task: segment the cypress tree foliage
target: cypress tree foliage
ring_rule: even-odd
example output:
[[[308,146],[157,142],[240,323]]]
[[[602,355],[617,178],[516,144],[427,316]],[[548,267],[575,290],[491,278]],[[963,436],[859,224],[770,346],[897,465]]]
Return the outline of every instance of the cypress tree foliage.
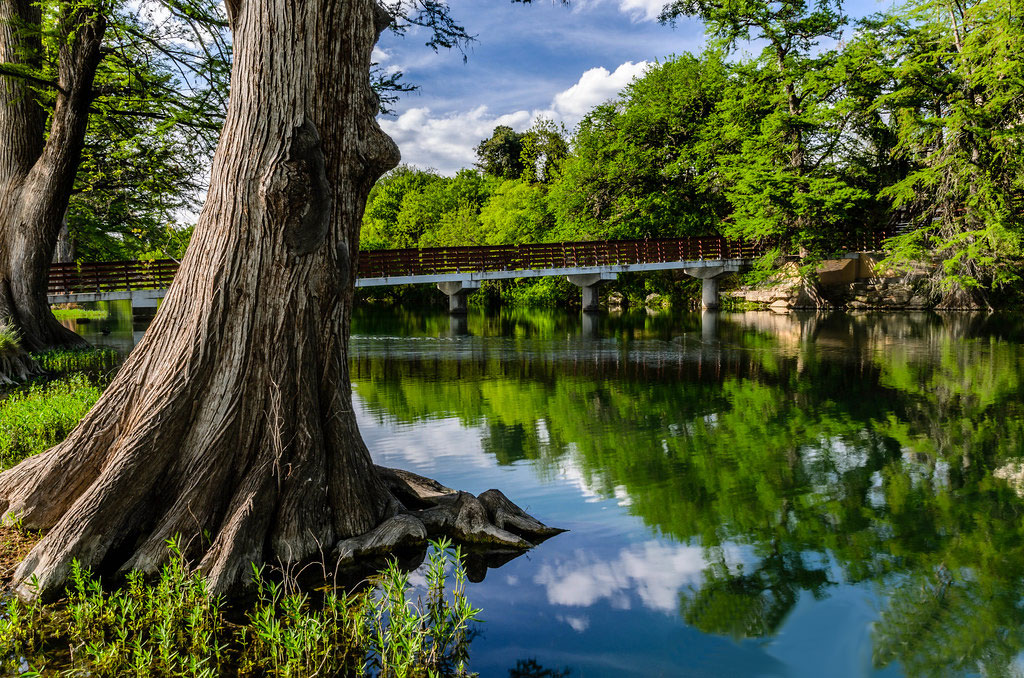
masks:
[[[934,257],[942,263],[935,281],[944,298],[941,305],[948,308],[971,307],[987,304],[990,292],[1019,282],[1024,246],[1024,161],[1019,150],[1024,131],[1024,56],[1020,49],[1024,36],[1019,4],[1009,0],[982,0],[966,4],[928,0],[912,4],[905,13],[883,18],[872,25],[880,63],[889,62],[892,84],[875,105],[892,120],[897,139],[896,153],[910,166],[908,172],[882,194],[911,221],[912,230],[893,241],[892,264],[903,266]]]

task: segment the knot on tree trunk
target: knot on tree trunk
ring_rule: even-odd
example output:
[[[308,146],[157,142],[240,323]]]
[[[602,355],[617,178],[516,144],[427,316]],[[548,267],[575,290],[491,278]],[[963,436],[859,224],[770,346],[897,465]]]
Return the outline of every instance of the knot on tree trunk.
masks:
[[[291,130],[286,142],[261,182],[260,195],[270,220],[283,228],[285,242],[291,251],[299,255],[310,254],[326,240],[332,212],[331,186],[327,176],[326,162],[319,133],[311,121],[303,117]]]

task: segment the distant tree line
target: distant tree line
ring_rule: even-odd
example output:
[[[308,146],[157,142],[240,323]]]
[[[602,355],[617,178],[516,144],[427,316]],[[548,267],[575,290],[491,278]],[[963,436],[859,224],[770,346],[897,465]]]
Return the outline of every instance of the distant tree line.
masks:
[[[1024,115],[1024,16],[1014,0],[982,0],[965,4],[938,0],[923,0],[851,23],[837,1],[762,3],[748,0],[726,3],[681,0],[664,7],[663,22],[694,14],[704,20],[709,36],[704,53],[667,58],[623,90],[618,98],[592,109],[572,134],[543,119],[524,133],[502,126],[477,147],[477,166],[448,177],[403,166],[384,177],[370,195],[363,226],[362,248],[505,244],[584,239],[667,237],[717,234],[778,244],[780,251],[822,257],[839,250],[848,233],[902,227],[891,243],[890,265],[907,268],[922,261],[936,262],[935,289],[955,304],[980,302],[1019,286],[1022,263],[1024,160],[1021,144]]]

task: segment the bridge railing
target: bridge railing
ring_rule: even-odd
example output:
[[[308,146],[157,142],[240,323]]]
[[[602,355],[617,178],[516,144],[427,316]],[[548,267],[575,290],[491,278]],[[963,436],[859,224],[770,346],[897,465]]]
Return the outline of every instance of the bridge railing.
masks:
[[[360,252],[357,275],[361,278],[376,278],[487,271],[578,268],[611,265],[730,259],[750,259],[762,255],[769,249],[768,245],[733,240],[712,236],[662,239],[570,242],[497,246],[370,250]],[[48,291],[50,295],[167,288],[178,270],[178,262],[169,260],[55,264],[51,265]],[[893,232],[878,231],[846,236],[842,248],[848,251],[873,251],[881,249],[885,239],[892,236]]]
[[[358,277],[372,278],[489,271],[591,267],[595,266],[668,262],[707,259],[739,259],[757,257],[765,251],[765,247],[718,237],[693,237],[689,238],[606,241],[588,241],[501,246],[457,247],[362,251],[359,258]]]
[[[50,269],[48,291],[49,295],[151,289],[161,289],[169,287],[178,268],[178,262],[173,260],[158,260],[154,261],[130,261],[52,264]]]

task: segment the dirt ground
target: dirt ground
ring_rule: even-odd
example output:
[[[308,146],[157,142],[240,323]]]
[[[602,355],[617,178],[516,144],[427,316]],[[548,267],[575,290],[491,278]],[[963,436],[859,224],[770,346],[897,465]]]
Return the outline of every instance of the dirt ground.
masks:
[[[10,583],[12,575],[18,564],[41,536],[34,533],[26,533],[13,528],[0,527],[0,591],[6,589]]]

